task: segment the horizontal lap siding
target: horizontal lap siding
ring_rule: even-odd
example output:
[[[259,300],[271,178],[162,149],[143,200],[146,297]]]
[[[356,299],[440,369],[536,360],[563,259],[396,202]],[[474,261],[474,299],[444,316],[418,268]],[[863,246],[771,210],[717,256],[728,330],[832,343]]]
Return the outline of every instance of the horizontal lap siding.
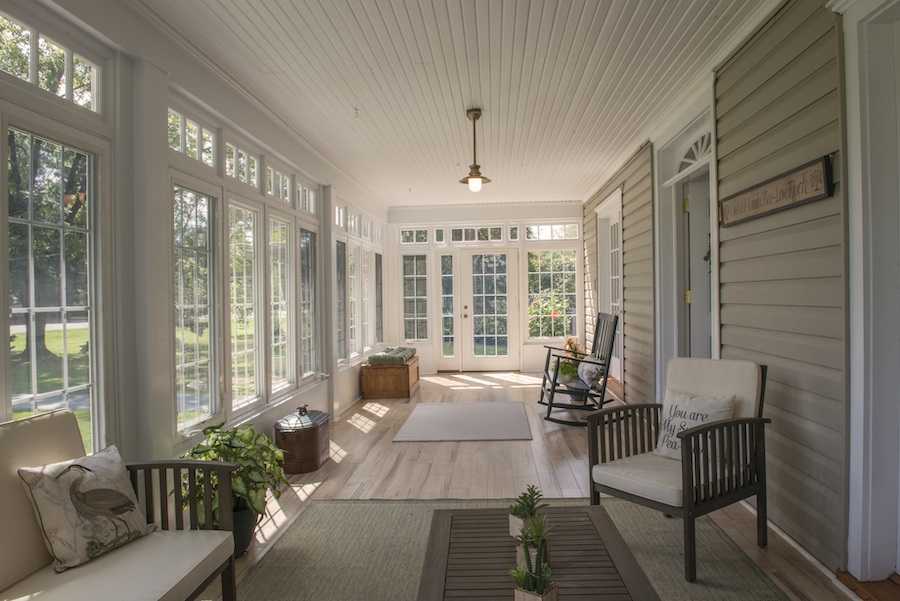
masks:
[[[721,357],[745,358],[769,365],[765,415],[773,420],[768,429],[769,516],[771,520],[832,570],[846,566],[847,446],[848,433],[846,220],[843,188],[838,180],[832,197],[720,229]],[[835,180],[840,179],[841,105],[838,18],[815,0],[790,1],[716,72],[716,109],[719,199],[727,197],[822,156],[833,155]]]
[[[624,347],[623,366],[624,398],[630,402],[646,402],[654,399],[655,366],[654,302],[655,296],[653,260],[652,148],[648,143],[584,205],[585,259],[585,306],[588,331],[592,331],[593,322],[597,312],[597,272],[596,207],[618,187],[622,186],[622,251],[623,265],[622,284],[623,288],[622,313],[619,326],[622,330]]]

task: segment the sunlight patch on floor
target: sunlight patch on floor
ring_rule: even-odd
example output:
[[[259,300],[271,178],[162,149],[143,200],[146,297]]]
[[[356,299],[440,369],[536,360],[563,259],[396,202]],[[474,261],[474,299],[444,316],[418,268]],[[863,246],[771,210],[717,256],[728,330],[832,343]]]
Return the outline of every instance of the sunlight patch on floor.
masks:
[[[370,432],[375,425],[374,421],[358,413],[353,414],[346,422],[355,427],[364,433]]]
[[[499,380],[516,384],[522,384],[526,386],[513,386],[513,388],[519,388],[536,387],[540,385],[542,381],[541,377],[536,377],[519,373],[493,373],[491,374],[483,374],[487,377],[490,377]]]
[[[330,457],[335,463],[339,463],[347,456],[347,452],[338,445],[333,441],[330,441]]]
[[[367,412],[372,414],[378,417],[383,417],[389,412],[390,408],[386,406],[379,403],[374,402],[370,402],[363,405],[362,409]]]

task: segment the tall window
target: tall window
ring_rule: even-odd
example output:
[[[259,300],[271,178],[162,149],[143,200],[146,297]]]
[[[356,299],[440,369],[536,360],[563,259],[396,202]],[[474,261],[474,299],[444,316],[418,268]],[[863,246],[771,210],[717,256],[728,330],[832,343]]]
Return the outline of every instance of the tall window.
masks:
[[[358,268],[360,247],[356,244],[351,244],[348,258],[347,279],[348,317],[349,324],[348,331],[350,354],[354,355],[358,353],[360,349],[359,324],[359,285]]]
[[[530,338],[567,336],[576,334],[576,317],[577,305],[576,284],[577,280],[576,263],[576,251],[536,251],[528,252],[528,329]]]
[[[306,230],[300,229],[300,274],[301,294],[300,298],[301,358],[301,371],[304,376],[309,375],[318,370],[318,361],[316,351],[316,266],[316,234]]]
[[[229,240],[231,316],[232,406],[236,408],[249,404],[259,396],[260,390],[257,363],[258,359],[257,344],[257,251],[256,246],[257,216],[255,212],[231,205],[229,213]]]
[[[97,394],[93,367],[97,359],[92,266],[96,263],[92,245],[93,227],[91,208],[94,200],[91,187],[93,161],[89,154],[25,132],[9,129],[8,181],[9,191],[8,221],[10,329],[9,336],[12,384],[12,413],[14,419],[65,406],[75,411],[86,448],[92,449],[92,416]]]
[[[0,13],[0,69],[49,93],[68,100],[77,105],[96,112],[98,110],[97,93],[99,70],[95,64],[62,45],[58,44],[41,33],[18,22]]]
[[[376,344],[384,342],[383,331],[383,278],[382,253],[375,253],[375,340]]]
[[[428,338],[427,327],[428,316],[427,311],[427,290],[426,255],[409,255],[403,257],[403,262],[404,338],[408,340],[424,340]]]
[[[339,240],[336,244],[336,280],[337,296],[336,327],[338,359],[341,360],[348,358],[347,331],[347,270],[346,243]]]
[[[275,391],[286,387],[294,382],[292,363],[294,354],[293,345],[294,340],[291,313],[292,288],[290,275],[293,271],[292,249],[289,223],[274,218],[269,220],[270,328],[271,389]]]
[[[372,334],[370,324],[370,309],[371,287],[372,284],[370,276],[371,250],[365,249],[362,252],[361,266],[361,291],[362,295],[361,310],[361,336],[363,347],[367,349],[373,347]]]
[[[174,228],[176,383],[176,417],[178,429],[182,430],[211,416],[217,411],[217,404],[214,368],[216,356],[211,329],[214,324],[212,320],[214,295],[213,214],[212,198],[180,186],[174,186]]]

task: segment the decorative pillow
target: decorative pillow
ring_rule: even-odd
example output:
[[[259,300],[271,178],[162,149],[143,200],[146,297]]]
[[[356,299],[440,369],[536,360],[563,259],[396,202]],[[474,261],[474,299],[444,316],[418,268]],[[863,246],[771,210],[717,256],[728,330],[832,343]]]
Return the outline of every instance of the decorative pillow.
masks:
[[[18,472],[23,481],[48,548],[54,559],[54,570],[60,572],[88,561],[153,531],[157,526],[146,524],[146,519],[138,504],[123,461],[116,447],[111,446],[93,455],[35,468],[20,468]]]
[[[581,361],[578,365],[578,377],[585,383],[591,387],[593,387],[597,385],[604,374],[604,367],[595,363],[588,362],[589,361],[599,361],[598,357],[593,355],[589,355],[585,357],[588,361]]]
[[[681,440],[677,437],[678,433],[693,427],[718,421],[730,419],[733,415],[735,395],[716,397],[695,396],[682,392],[674,391],[667,389],[662,409],[660,431],[657,446],[654,453],[681,461]]]

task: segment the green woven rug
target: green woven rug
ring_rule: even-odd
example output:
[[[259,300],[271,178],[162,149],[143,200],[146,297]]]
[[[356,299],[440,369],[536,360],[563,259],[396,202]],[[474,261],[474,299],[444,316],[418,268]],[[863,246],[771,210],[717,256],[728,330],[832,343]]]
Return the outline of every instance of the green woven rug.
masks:
[[[495,500],[473,501],[372,501],[314,500],[239,584],[239,600],[244,601],[270,600],[275,601],[413,601],[416,597],[433,509],[507,506],[510,501]],[[683,580],[682,520],[666,518],[659,513],[621,500],[604,499],[604,505],[662,600],[731,601],[753,601],[786,600],[785,596],[749,558],[707,517],[697,520],[698,581],[689,584]],[[551,505],[585,504],[586,500],[548,500]]]

